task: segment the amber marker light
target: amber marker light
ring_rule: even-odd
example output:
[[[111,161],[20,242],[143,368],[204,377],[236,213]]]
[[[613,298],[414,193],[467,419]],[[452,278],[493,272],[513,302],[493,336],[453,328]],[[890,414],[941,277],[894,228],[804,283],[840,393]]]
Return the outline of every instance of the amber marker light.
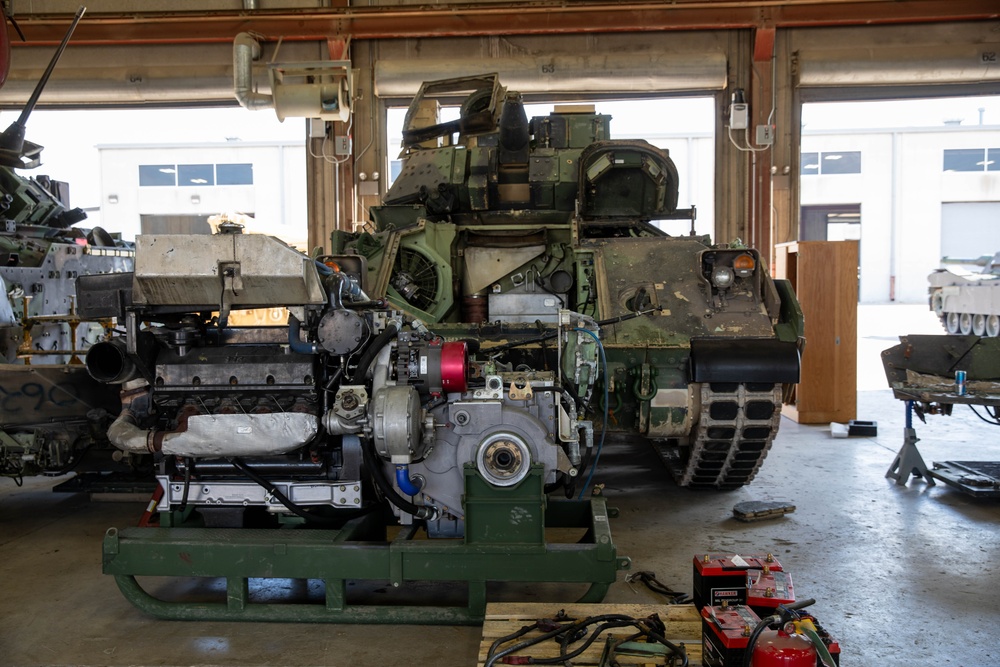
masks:
[[[744,278],[748,277],[752,274],[755,267],[755,262],[752,256],[747,254],[743,254],[736,257],[733,262],[733,268],[737,276]]]

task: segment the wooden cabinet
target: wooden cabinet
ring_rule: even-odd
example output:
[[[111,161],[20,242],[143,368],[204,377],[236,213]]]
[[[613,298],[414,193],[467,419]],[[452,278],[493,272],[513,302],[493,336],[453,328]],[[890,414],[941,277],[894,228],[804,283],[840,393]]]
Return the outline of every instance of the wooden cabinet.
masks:
[[[801,241],[776,245],[775,272],[776,278],[787,278],[792,284],[804,314],[806,343],[802,353],[801,379],[794,392],[794,402],[784,407],[784,414],[801,423],[845,422],[856,418],[857,400],[857,310],[858,288],[858,241]]]

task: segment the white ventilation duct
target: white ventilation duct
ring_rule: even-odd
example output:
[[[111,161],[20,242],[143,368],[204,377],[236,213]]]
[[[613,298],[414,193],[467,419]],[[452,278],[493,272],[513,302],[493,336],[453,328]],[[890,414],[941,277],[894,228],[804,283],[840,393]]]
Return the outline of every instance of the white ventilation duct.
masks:
[[[351,106],[351,71],[349,61],[322,61],[287,63],[268,63],[267,67],[270,77],[271,94],[258,92],[254,87],[253,64],[261,58],[261,45],[248,33],[240,33],[233,42],[233,84],[235,97],[243,107],[252,110],[273,108],[280,120],[290,117],[299,117],[346,122],[350,116]]]

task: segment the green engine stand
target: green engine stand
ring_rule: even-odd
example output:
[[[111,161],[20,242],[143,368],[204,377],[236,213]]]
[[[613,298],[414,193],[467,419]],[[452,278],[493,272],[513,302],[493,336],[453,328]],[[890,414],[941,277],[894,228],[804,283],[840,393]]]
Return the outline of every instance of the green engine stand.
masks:
[[[470,464],[464,469],[466,525],[465,539],[445,540],[418,539],[420,525],[404,526],[393,540],[388,540],[386,526],[379,511],[349,521],[338,529],[291,527],[264,529],[182,527],[108,529],[103,542],[103,573],[113,575],[124,596],[140,609],[161,619],[190,620],[421,624],[479,624],[485,614],[487,581],[521,582],[590,583],[590,587],[580,602],[601,602],[618,571],[630,568],[630,559],[618,556],[607,521],[618,513],[599,496],[584,501],[548,499],[543,492],[542,470],[538,466],[517,486],[499,489],[488,485]],[[465,581],[468,585],[468,606],[356,605],[346,602],[347,581],[389,582],[395,588],[408,582]],[[227,599],[223,602],[166,601],[149,594],[137,581],[135,576],[225,578]],[[249,579],[321,579],[325,587],[325,602],[251,602]],[[583,539],[576,530],[573,542],[546,542],[546,528],[585,528]]]

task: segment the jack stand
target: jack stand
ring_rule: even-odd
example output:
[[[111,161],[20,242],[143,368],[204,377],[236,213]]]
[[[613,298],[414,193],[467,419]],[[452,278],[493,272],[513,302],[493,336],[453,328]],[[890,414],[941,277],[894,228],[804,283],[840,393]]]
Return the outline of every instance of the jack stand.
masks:
[[[929,487],[936,484],[915,444],[919,441],[912,425],[912,401],[906,401],[906,416],[904,432],[904,443],[884,477],[894,479],[897,485],[905,486],[911,475],[923,478]]]

